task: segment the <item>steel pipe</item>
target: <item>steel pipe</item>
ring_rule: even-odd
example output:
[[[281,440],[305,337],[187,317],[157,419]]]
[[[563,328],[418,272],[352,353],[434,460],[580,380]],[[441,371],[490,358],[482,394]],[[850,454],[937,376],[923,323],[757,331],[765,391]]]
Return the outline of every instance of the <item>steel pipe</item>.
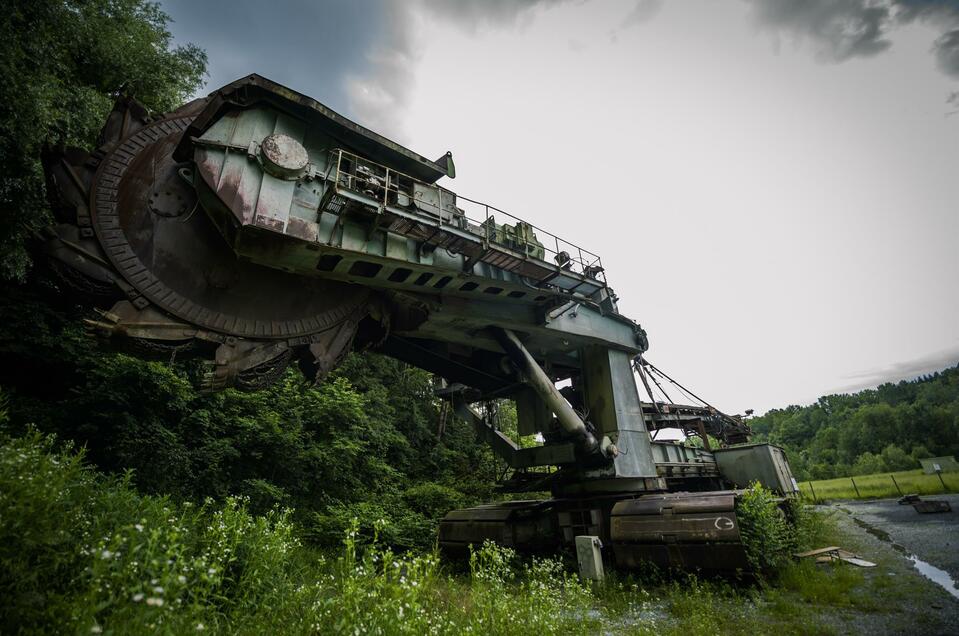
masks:
[[[509,357],[521,372],[526,382],[540,397],[556,416],[562,428],[587,452],[593,452],[599,448],[599,443],[583,421],[556,388],[554,384],[514,333],[507,329],[492,326],[492,332]]]

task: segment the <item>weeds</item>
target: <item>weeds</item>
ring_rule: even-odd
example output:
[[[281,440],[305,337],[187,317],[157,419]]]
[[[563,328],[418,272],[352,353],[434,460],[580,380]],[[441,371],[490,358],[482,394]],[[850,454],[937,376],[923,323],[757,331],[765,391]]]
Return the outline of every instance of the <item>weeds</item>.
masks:
[[[247,633],[436,634],[586,633],[591,622],[585,614],[592,604],[592,593],[554,559],[535,559],[520,565],[511,550],[487,543],[472,553],[469,582],[442,571],[436,553],[397,555],[378,540],[386,522],[375,521],[372,543],[360,542],[358,520],[348,528],[340,554],[325,555],[302,545],[285,509],[252,516],[245,498],[229,498],[221,505],[177,505],[166,499],[138,495],[126,479],[107,479],[84,467],[82,453],[53,450],[53,439],[32,433],[21,439],[5,439],[0,447],[0,591],[5,599],[0,610],[0,632],[65,633],[130,633],[146,631],[175,634],[216,631]]]

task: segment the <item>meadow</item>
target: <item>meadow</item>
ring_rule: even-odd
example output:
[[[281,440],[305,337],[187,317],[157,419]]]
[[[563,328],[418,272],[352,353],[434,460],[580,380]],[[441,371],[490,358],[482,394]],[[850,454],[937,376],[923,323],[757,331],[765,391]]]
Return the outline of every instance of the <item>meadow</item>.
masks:
[[[959,492],[959,472],[947,472],[941,474],[942,482],[936,474],[930,475],[924,474],[921,469],[839,478],[799,483],[803,497],[813,501],[852,499],[870,499],[899,497],[906,494],[930,495]]]

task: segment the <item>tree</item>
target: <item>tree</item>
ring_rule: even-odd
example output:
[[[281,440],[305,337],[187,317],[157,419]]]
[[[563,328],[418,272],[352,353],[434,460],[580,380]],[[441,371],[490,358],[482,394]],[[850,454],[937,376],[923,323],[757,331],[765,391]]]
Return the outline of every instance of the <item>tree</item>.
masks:
[[[166,26],[170,18],[156,4],[147,0],[11,0],[0,13],[0,80],[5,90],[0,105],[0,278],[23,280],[30,266],[25,244],[30,235],[50,222],[40,159],[43,144],[91,146],[117,94],[125,89],[147,107],[160,111],[174,108],[200,88],[206,67],[206,54],[196,45],[174,46]]]
[[[879,456],[869,452],[865,452],[858,457],[852,467],[852,475],[867,475],[882,472],[883,468],[882,460]]]
[[[912,469],[918,467],[918,462],[901,448],[894,444],[890,444],[881,451],[881,458],[884,470],[888,472],[894,472]]]
[[[910,454],[916,464],[920,463],[919,460],[933,457],[934,455],[930,452],[926,446],[922,445],[916,445],[912,450]]]

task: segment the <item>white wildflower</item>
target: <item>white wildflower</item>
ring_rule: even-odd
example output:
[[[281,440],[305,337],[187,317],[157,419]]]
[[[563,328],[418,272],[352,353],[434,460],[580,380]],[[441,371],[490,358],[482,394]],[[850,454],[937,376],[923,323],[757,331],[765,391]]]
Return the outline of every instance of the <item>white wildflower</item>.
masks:
[[[196,628],[197,631],[203,631],[205,628],[204,624],[202,623],[197,623]]]
[[[183,575],[179,575],[177,579],[180,584],[184,584],[187,582],[187,578]]]
[[[90,629],[90,633],[97,634],[103,633],[102,632],[102,627],[99,625],[94,624]]]
[[[114,556],[112,552],[108,550],[103,550],[101,554],[101,558],[105,560],[112,558]]]
[[[134,602],[138,602],[142,601],[145,595],[142,593],[137,593],[133,595],[132,599]]]
[[[142,532],[143,530],[143,525],[139,524],[135,524],[135,528],[138,532]]]
[[[161,598],[154,597],[150,597],[145,600],[147,605],[159,607],[163,606],[164,602],[165,601]]]
[[[157,586],[153,588],[153,592],[156,594],[161,595],[164,593],[164,589],[161,586]]]

